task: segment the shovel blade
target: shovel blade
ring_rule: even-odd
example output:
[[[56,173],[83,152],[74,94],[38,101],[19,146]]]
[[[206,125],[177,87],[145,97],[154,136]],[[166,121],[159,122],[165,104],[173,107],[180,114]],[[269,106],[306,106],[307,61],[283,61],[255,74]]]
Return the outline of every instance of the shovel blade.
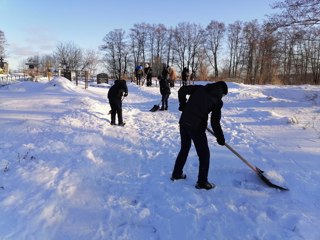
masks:
[[[160,106],[159,108],[159,105],[154,105],[150,110],[151,112],[155,112],[155,111],[159,110]]]
[[[273,183],[265,176],[264,176],[263,172],[264,173],[262,170],[257,167],[256,168],[258,176],[262,179],[262,181],[268,185],[269,186],[277,189],[286,191],[290,189],[280,186],[279,186]]]

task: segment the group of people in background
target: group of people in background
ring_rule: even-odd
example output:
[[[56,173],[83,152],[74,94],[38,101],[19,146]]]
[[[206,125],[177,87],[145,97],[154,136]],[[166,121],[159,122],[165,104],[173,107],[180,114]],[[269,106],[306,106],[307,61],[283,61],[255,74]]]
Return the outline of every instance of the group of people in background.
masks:
[[[161,73],[158,77],[160,90],[160,93],[162,97],[160,110],[168,110],[168,100],[171,93],[170,88],[174,87],[177,77],[175,69],[166,64],[163,64],[163,67]],[[151,66],[147,63],[144,68],[142,65],[140,65],[136,66],[135,71],[135,77],[137,85],[144,85],[144,81],[146,80],[146,86],[152,86],[152,78],[153,74]],[[186,67],[184,67],[182,73],[182,86],[186,86],[190,76],[189,73],[189,69]]]
[[[116,116],[118,116],[118,125],[124,126],[122,115],[122,99],[128,95],[128,89],[125,80],[116,80],[113,86],[109,89],[108,97],[111,109],[110,113],[111,115],[111,125],[115,125]],[[174,87],[177,76],[176,77],[176,72],[173,68],[166,64],[163,64],[163,67],[161,73],[158,77],[161,97],[161,104],[160,111],[168,110],[168,100],[171,93],[170,88]],[[144,81],[146,80],[146,86],[152,86],[152,78],[153,74],[151,66],[149,64],[145,64],[145,67],[138,65],[135,69],[135,77],[137,85],[144,85]],[[182,79],[182,86],[187,86],[187,83],[190,77],[188,68],[184,67],[181,75]]]
[[[148,64],[146,64],[144,68],[142,65],[138,65],[135,69],[135,76],[137,85],[143,85],[145,81],[141,82],[142,79],[146,79],[146,85],[148,86],[152,86],[152,75],[153,75],[151,66]]]
[[[144,68],[142,65],[140,65],[136,66],[134,73],[134,80],[132,81],[135,81],[137,85],[144,85],[145,79],[146,81],[146,86],[152,86],[152,82],[153,72],[151,67],[149,64],[145,64]],[[163,70],[165,70],[166,68],[167,72],[166,79],[168,79],[171,88],[175,86],[175,82],[177,78],[176,72],[174,68],[170,67],[169,65],[163,64],[163,67],[162,72],[159,76],[163,76]],[[158,80],[160,80],[160,78],[158,75]]]

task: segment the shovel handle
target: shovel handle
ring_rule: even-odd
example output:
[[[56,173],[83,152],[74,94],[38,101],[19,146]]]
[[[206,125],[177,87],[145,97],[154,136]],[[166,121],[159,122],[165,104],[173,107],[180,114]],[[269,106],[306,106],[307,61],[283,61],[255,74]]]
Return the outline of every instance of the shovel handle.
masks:
[[[235,150],[229,145],[230,144],[225,143],[225,146],[233,153],[239,158],[249,167],[256,173],[258,174],[258,172],[257,168],[250,163],[244,158]],[[207,127],[207,131],[209,131],[214,137],[215,135],[214,133],[211,129]]]
[[[261,180],[269,186],[280,190],[289,190],[288,188],[282,187],[272,183],[272,182],[263,175],[263,171],[257,167],[254,166],[250,163],[244,158],[228,144],[226,143],[225,142],[225,146],[239,158],[248,166],[261,178]],[[214,132],[210,129],[207,126],[207,131],[208,131],[214,136],[215,136]]]
[[[225,146],[239,158],[248,166],[256,173],[258,174],[258,171],[256,167],[254,166],[244,158],[236,151],[232,148],[229,144],[225,143]]]

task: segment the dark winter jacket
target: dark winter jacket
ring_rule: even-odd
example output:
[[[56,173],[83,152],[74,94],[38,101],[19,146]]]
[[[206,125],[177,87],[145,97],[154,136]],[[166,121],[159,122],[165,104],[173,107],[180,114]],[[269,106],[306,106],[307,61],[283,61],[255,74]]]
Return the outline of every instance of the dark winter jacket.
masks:
[[[185,67],[182,72],[182,79],[183,81],[187,81],[189,78],[189,70]]]
[[[171,94],[170,85],[169,81],[167,79],[161,78],[159,82],[160,87],[160,91],[161,95],[166,95]]]
[[[143,69],[145,70],[144,71],[147,77],[147,78],[151,78],[152,76],[152,68],[151,67],[147,67]]]
[[[140,78],[143,74],[143,72],[144,68],[140,65],[135,68],[135,73],[137,77],[140,76]]]
[[[182,112],[179,123],[185,127],[191,130],[201,131],[205,131],[208,123],[208,115],[211,111],[211,125],[217,139],[224,139],[223,131],[222,131],[220,123],[221,115],[221,109],[223,105],[222,97],[228,93],[228,88],[225,82],[221,81],[215,83],[204,85],[206,86],[198,85],[183,86],[178,90],[179,104],[179,108]],[[191,95],[187,101],[186,95]]]
[[[115,80],[114,85],[111,86],[108,92],[108,97],[109,101],[112,100],[119,100],[121,101],[122,96],[127,96],[128,94],[128,90],[127,85],[125,80]]]
[[[164,67],[161,74],[162,79],[168,79],[169,72],[169,68],[168,67]]]

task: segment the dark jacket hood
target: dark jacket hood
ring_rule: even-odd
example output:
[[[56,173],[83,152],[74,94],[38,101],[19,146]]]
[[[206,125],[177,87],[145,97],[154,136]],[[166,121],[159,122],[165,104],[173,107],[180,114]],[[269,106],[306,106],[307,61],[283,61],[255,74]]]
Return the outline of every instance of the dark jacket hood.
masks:
[[[227,84],[223,81],[219,81],[215,83],[212,83],[205,85],[206,90],[210,95],[219,97],[220,98],[224,97],[222,96],[228,94],[228,88]]]

